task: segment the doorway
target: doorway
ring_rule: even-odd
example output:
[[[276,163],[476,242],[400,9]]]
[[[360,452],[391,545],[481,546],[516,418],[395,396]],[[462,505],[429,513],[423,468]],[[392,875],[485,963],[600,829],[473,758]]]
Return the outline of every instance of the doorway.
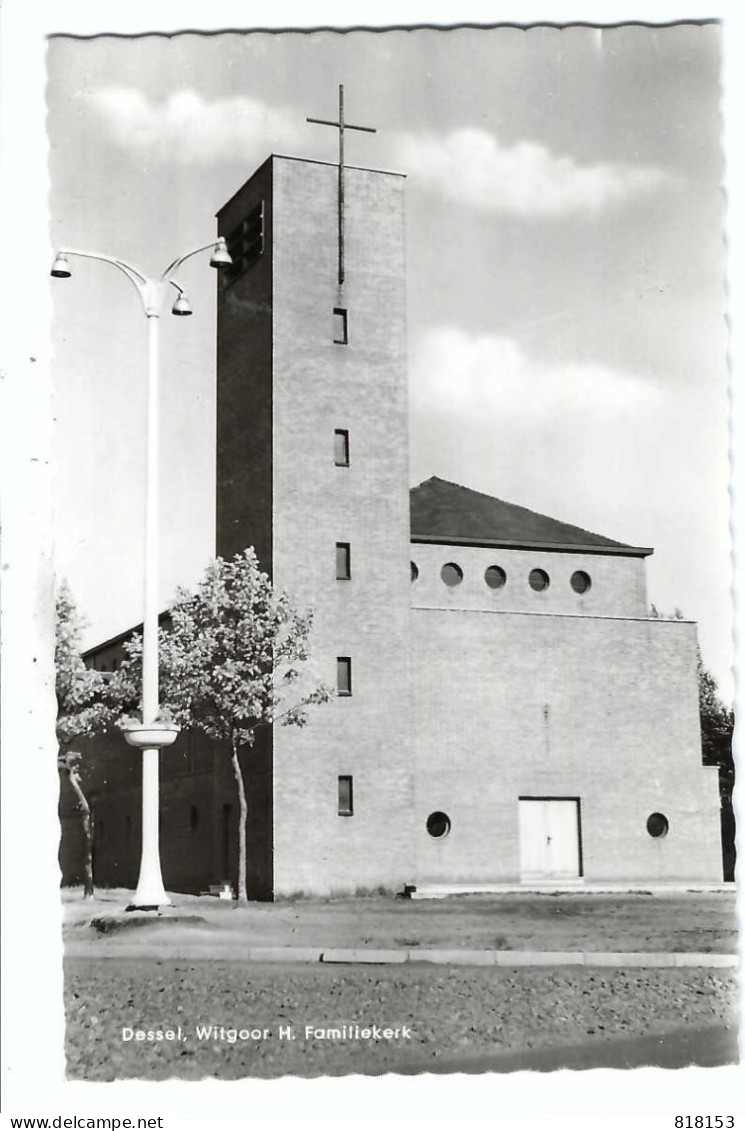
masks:
[[[519,801],[519,823],[521,880],[576,880],[582,876],[580,799],[552,797],[546,798],[522,797]]]

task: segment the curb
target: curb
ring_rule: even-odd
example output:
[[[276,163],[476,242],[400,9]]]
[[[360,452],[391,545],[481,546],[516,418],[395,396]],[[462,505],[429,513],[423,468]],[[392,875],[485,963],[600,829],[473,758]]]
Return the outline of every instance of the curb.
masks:
[[[736,968],[740,962],[737,954],[681,952],[566,952],[487,950],[327,948],[297,947],[180,946],[146,947],[130,944],[73,943],[65,945],[64,958],[82,958],[238,961],[264,963],[318,963],[326,965],[409,965],[424,964],[511,967],[583,966],[588,967]]]
[[[401,964],[409,961],[410,951],[402,949],[369,949],[365,948],[349,949],[332,948],[324,950],[320,955],[319,961],[328,964]]]
[[[700,894],[724,894],[736,891],[736,884],[729,882],[711,882],[683,881],[668,883],[604,883],[596,881],[570,883],[504,883],[460,885],[418,885],[408,898],[412,900],[440,900],[457,897],[524,895],[531,896],[554,896],[563,895],[654,896]]]

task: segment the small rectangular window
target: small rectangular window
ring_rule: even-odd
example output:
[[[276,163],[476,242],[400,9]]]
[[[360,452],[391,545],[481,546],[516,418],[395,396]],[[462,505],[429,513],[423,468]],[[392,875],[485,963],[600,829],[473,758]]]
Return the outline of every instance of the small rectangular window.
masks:
[[[336,545],[336,579],[343,580],[347,580],[351,578],[351,551],[349,543],[339,542]]]
[[[353,779],[351,775],[344,776],[340,775],[338,778],[338,815],[347,816],[353,815]]]
[[[340,696],[348,696],[352,694],[351,671],[351,658],[347,657],[337,657],[337,694]]]
[[[334,433],[334,459],[336,466],[349,466],[349,434],[347,430],[336,429]]]
[[[348,344],[348,327],[347,310],[342,308],[335,308],[333,312],[333,340],[335,344]]]

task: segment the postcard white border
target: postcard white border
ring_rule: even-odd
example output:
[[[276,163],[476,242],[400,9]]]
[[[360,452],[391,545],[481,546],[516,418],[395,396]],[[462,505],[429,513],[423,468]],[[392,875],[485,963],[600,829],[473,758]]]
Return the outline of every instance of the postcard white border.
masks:
[[[0,356],[3,373],[3,668],[3,1110],[8,1114],[183,1114],[165,1125],[189,1127],[199,1112],[242,1113],[456,1112],[501,1113],[500,1126],[529,1126],[517,1113],[555,1112],[559,1126],[574,1112],[573,1127],[589,1125],[579,1114],[646,1112],[642,1126],[673,1127],[671,1113],[744,1111],[745,1079],[742,1068],[561,1073],[542,1076],[350,1077],[321,1080],[83,1084],[63,1080],[58,878],[46,863],[57,855],[56,776],[44,773],[40,758],[53,747],[50,640],[51,578],[49,432],[53,407],[49,377],[49,314],[45,108],[45,35],[55,32],[79,34],[273,27],[480,23],[662,23],[693,19],[725,19],[725,110],[730,109],[726,136],[730,307],[733,387],[740,381],[744,190],[742,167],[742,107],[745,103],[743,18],[736,2],[686,4],[652,0],[643,4],[582,2],[413,2],[276,2],[269,7],[239,0],[135,0],[116,6],[88,0],[6,0],[0,12],[0,72],[2,84],[2,304],[4,335]],[[743,451],[745,396],[735,390],[734,451]],[[745,496],[745,458],[734,462],[736,508]],[[745,639],[742,608],[737,611],[738,638]],[[344,1117],[363,1127],[368,1117]],[[742,533],[738,531],[739,558],[742,562]],[[337,1122],[325,1115],[324,1127]]]

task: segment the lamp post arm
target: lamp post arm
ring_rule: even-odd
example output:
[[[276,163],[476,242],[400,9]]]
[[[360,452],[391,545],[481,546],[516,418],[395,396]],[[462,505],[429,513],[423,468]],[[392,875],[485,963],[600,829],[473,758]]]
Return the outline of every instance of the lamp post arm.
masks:
[[[180,267],[185,261],[198,254],[205,251],[214,249],[219,240],[212,239],[209,243],[196,248],[183,255],[176,258],[164,271],[161,276],[162,281],[170,281],[171,274]]]
[[[135,287],[144,305],[146,301],[146,292],[150,281],[140,271],[124,261],[102,253],[64,247],[59,249],[61,254],[92,259],[111,264],[120,270],[130,281]]]

